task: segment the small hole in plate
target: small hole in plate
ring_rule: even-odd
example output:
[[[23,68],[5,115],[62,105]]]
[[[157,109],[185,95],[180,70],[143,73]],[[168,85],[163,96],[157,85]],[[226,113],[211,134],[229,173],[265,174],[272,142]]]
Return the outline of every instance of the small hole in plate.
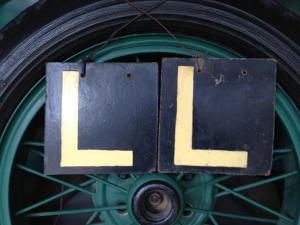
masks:
[[[242,69],[241,72],[243,76],[244,74],[244,76],[248,74],[248,71],[246,69]]]

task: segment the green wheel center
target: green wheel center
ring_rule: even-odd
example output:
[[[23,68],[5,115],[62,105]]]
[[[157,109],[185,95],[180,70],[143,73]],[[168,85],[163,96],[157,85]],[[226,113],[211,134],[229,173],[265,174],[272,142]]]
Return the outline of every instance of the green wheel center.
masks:
[[[93,199],[96,208],[106,205],[122,205],[126,206],[126,210],[118,210],[101,213],[101,219],[105,221],[114,221],[114,224],[130,223],[132,220],[136,224],[173,224],[179,221],[184,224],[191,224],[200,223],[206,220],[207,216],[206,214],[193,213],[185,210],[188,207],[195,207],[210,210],[213,206],[213,194],[215,190],[212,184],[212,176],[205,174],[165,174],[154,173],[139,176],[131,175],[112,175],[100,176],[108,183],[117,183],[123,190],[122,192],[114,187],[107,185],[102,182],[97,182],[94,186],[96,193]]]

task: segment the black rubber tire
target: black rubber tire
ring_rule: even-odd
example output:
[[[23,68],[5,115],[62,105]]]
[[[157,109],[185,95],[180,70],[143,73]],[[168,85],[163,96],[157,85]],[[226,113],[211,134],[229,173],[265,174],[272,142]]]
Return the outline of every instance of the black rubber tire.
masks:
[[[124,1],[115,0],[89,1],[72,0],[64,1],[50,0],[52,1],[42,1],[31,7],[15,21],[8,26],[1,34],[0,49],[0,134],[11,114],[19,102],[32,86],[43,76],[45,63],[49,61],[59,61],[94,43],[104,41],[118,27],[138,13]],[[223,3],[214,1],[190,1],[170,0],[151,13],[168,27],[173,33],[195,36],[215,42],[241,53],[247,57],[270,57],[278,60],[278,82],[300,107],[299,89],[300,85],[300,50],[298,45],[273,27],[254,16]],[[147,17],[143,17],[120,33],[120,36],[133,33],[164,32],[158,25]],[[139,0],[134,3],[146,10],[159,1],[153,0]],[[19,24],[28,24],[28,27],[20,26]]]
[[[300,46],[300,16],[286,7],[278,0],[242,0],[244,1],[238,0],[221,0],[222,2],[230,5],[240,9],[262,20],[278,30],[283,33]]]

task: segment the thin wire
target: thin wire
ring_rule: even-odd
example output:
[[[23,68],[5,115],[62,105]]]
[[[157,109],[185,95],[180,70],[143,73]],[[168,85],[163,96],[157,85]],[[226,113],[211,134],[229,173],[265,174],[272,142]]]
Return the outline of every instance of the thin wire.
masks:
[[[136,16],[118,28],[112,33],[104,43],[100,49],[95,52],[90,56],[87,58],[90,59],[92,61],[94,61],[94,57],[102,51],[107,45],[115,36],[117,34],[122,30],[129,26],[131,24],[136,21],[140,18],[145,15],[144,13],[140,13],[140,14]],[[147,13],[151,12],[152,11],[157,8],[169,0],[162,0],[160,1],[152,7],[145,11]]]
[[[146,11],[133,4],[130,0],[126,0],[129,5],[134,9],[141,13],[142,14],[147,16],[154,21],[162,28],[164,29],[166,33],[170,35],[176,42],[178,46],[190,52],[193,58],[195,58],[196,63],[198,68],[197,69],[198,72],[202,72],[204,63],[203,57],[200,56],[199,52],[192,50],[194,49],[189,48],[181,42],[180,41],[165,25],[156,18],[149,13],[152,11],[148,12]]]
[[[154,21],[168,34],[175,40],[178,46],[188,51],[195,60],[196,64],[198,68],[197,69],[198,72],[202,72],[204,63],[203,56],[200,55],[200,53],[188,47],[181,42],[165,25],[156,18],[150,14],[153,10],[159,7],[163,4],[169,0],[162,0],[160,1],[152,7],[146,10],[144,10],[140,8],[134,4],[129,0],[126,0],[129,6],[136,10],[136,11],[140,12],[140,14],[136,16],[115,30],[108,38],[101,47],[101,48],[96,51],[85,59],[83,61],[84,64],[83,69],[82,76],[86,75],[85,74],[85,64],[88,62],[92,62],[96,56],[97,55],[102,51],[119,32],[127,27],[131,24],[136,21],[144,15],[148,17]]]
[[[140,12],[144,15],[148,16],[150,18],[154,21],[170,35],[176,42],[180,47],[190,52],[192,56],[196,56],[195,57],[199,55],[199,53],[189,48],[182,43],[180,41],[165,25],[156,18],[150,14],[146,11],[133,4],[130,0],[126,0],[129,5],[136,10]]]

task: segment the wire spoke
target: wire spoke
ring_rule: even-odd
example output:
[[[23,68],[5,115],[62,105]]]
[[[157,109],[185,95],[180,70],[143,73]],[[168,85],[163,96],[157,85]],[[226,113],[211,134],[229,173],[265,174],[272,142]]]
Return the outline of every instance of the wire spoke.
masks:
[[[293,151],[293,149],[288,148],[285,148],[281,149],[275,149],[274,148],[273,153],[277,154],[282,153],[292,153]]]
[[[252,221],[259,222],[276,224],[279,222],[276,220],[265,218],[249,216],[239,215],[235,214],[227,213],[220,212],[207,210],[195,208],[188,207],[185,209],[192,212],[201,213],[202,213],[215,216],[230,218],[242,220]]]
[[[38,217],[53,216],[72,215],[77,214],[81,214],[106,211],[116,210],[120,209],[121,210],[127,209],[127,206],[125,205],[117,205],[115,206],[111,206],[92,208],[87,208],[71,210],[67,210],[51,211],[40,212],[29,214],[28,217]]]
[[[128,192],[129,191],[124,188],[118,185],[108,181],[98,176],[94,175],[85,175],[88,177],[94,180],[107,185],[110,186],[115,189],[127,194]]]
[[[213,224],[214,225],[219,225],[215,218],[214,218],[212,214],[209,214],[209,217],[210,219]]]
[[[184,173],[179,173],[176,177],[176,181],[180,181],[184,175]]]
[[[48,203],[62,197],[75,191],[77,191],[77,190],[73,188],[70,188],[64,191],[47,198],[31,205],[24,208],[20,210],[16,213],[16,215],[20,215],[25,213],[31,210]],[[85,187],[95,182],[93,181],[95,180],[90,180],[83,182],[78,186],[82,187]]]
[[[221,189],[243,200],[247,202],[252,205],[256,206],[256,207],[266,211],[290,223],[293,223],[293,221],[292,219],[285,216],[278,212],[255,201],[241,194],[237,193],[237,192],[230,189],[220,184],[216,184],[214,185]]]
[[[34,149],[30,149],[30,152],[38,156],[43,157],[44,157],[44,153],[38,150]]]
[[[203,187],[204,186],[208,185],[212,185],[216,183],[220,183],[219,182],[227,180],[235,176],[231,175],[228,175],[226,176],[222,176],[215,179],[213,179],[205,183],[201,184],[198,186],[187,189],[184,193],[185,194],[189,194],[195,191],[197,191]]]
[[[86,225],[91,225],[91,224],[94,220],[98,214],[98,212],[97,211],[93,213],[89,218],[86,223]]]
[[[130,176],[133,180],[137,180],[137,177],[133,174],[131,173],[129,174]]]
[[[51,181],[61,184],[79,191],[85,193],[89,195],[94,195],[94,193],[81,187],[67,182],[52,176],[47,175],[37,171],[25,166],[18,164],[17,163],[17,167],[32,174],[36,175]]]
[[[249,184],[234,188],[233,190],[237,192],[238,192],[252,188],[266,184],[283,179],[285,179],[287,178],[295,175],[298,174],[298,171],[294,171],[290,172],[276,176],[265,179],[261,181],[254,182],[250,184]],[[216,198],[224,196],[229,194],[228,192],[224,191],[223,192],[217,193],[215,196]]]
[[[22,144],[26,146],[37,147],[44,147],[44,143],[43,142],[31,141],[27,141]]]

